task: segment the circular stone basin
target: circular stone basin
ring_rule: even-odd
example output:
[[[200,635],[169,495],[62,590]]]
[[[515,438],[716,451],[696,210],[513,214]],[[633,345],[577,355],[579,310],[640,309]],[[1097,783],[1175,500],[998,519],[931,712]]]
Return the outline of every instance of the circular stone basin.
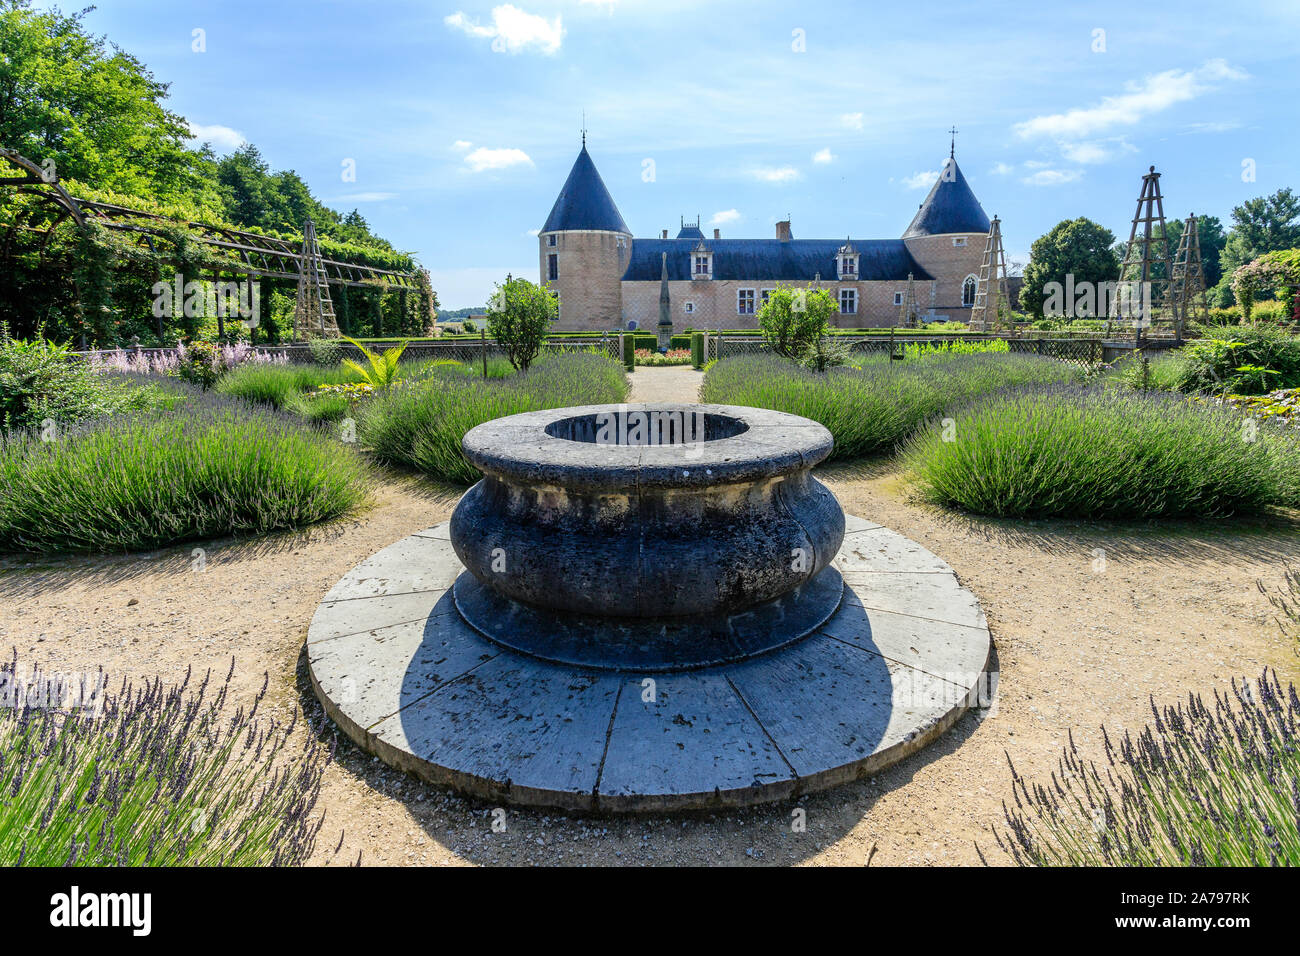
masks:
[[[718,640],[737,629],[766,632],[765,646],[776,646],[810,631],[836,608],[842,588],[835,571],[824,574],[844,538],[844,516],[836,499],[809,471],[833,449],[832,436],[822,425],[786,413],[736,406],[654,403],[566,408],[510,416],[477,426],[463,438],[464,453],[485,475],[458,503],[449,526],[454,550],[474,579],[457,584],[458,606],[473,625],[514,648],[600,666],[600,652],[565,651],[560,644],[595,648],[611,638],[642,647],[658,642],[679,645],[636,661],[638,666],[710,663],[754,652],[752,639],[743,651],[715,653]],[[563,636],[546,622],[564,621]],[[614,628],[601,640],[602,623]]]

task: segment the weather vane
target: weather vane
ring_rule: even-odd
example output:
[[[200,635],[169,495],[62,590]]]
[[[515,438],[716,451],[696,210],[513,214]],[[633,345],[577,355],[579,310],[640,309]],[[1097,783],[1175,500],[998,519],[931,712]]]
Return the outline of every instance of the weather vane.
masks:
[[[955,125],[949,130],[951,135],[950,150],[950,158],[955,158],[955,136],[958,131]]]

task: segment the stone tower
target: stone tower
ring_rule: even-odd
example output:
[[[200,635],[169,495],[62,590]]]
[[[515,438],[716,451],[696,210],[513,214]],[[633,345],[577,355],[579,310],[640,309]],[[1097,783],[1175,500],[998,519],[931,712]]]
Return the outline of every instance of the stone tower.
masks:
[[[539,234],[539,260],[541,281],[558,294],[561,320],[565,329],[611,330],[622,326],[622,280],[631,252],[632,236],[587,151],[584,134],[582,149]]]
[[[955,161],[955,151],[951,151],[939,176],[902,238],[913,258],[930,274],[940,278],[934,289],[934,309],[959,321],[966,321],[974,302],[985,246],[991,224]]]

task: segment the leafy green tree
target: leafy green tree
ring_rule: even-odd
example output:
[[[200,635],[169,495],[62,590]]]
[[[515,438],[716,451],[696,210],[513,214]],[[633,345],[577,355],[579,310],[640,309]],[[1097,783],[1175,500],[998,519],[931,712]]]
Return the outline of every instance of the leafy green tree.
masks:
[[[1038,319],[1044,318],[1043,305],[1047,297],[1046,285],[1055,282],[1065,286],[1067,275],[1072,275],[1074,284],[1113,282],[1118,278],[1120,260],[1113,247],[1116,241],[1112,232],[1090,219],[1080,217],[1073,220],[1062,221],[1032,244],[1029,264],[1025,267],[1023,285],[1020,292],[1020,306]]]
[[[1300,196],[1296,196],[1290,188],[1283,188],[1268,197],[1255,197],[1232,209],[1233,227],[1227,238],[1222,257],[1222,274],[1230,274],[1241,266],[1267,253],[1300,246]]]
[[[87,32],[82,21],[87,11],[68,16],[56,10],[34,11],[29,0],[0,0],[0,143],[40,163],[51,162],[60,179],[73,179],[121,193],[151,195],[167,201],[203,189],[194,153],[185,148],[190,132],[184,119],[164,106],[167,90],[138,59]]]
[[[758,311],[757,321],[764,338],[775,353],[796,361],[820,340],[833,316],[838,313],[838,304],[833,294],[824,289],[783,287],[773,289]]]
[[[516,370],[526,371],[539,354],[551,324],[558,315],[557,303],[550,290],[527,280],[508,275],[505,282],[497,285],[496,291],[489,301],[486,316],[488,334],[495,338]]]

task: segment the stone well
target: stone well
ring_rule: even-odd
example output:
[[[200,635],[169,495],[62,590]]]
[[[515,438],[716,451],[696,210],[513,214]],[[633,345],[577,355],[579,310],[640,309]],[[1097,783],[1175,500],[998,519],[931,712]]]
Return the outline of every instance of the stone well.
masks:
[[[485,477],[461,498],[450,521],[402,540],[357,566],[326,595],[308,631],[308,656],[314,685],[330,716],[359,744],[402,770],[495,801],[588,810],[630,811],[734,805],[786,798],[873,772],[915,751],[954,722],[980,691],[990,645],[983,613],[946,564],[914,542],[869,521],[845,516],[832,493],[810,473],[833,449],[827,429],[794,415],[736,406],[653,404],[566,408],[511,416],[480,425],[466,434],[462,448]]]

